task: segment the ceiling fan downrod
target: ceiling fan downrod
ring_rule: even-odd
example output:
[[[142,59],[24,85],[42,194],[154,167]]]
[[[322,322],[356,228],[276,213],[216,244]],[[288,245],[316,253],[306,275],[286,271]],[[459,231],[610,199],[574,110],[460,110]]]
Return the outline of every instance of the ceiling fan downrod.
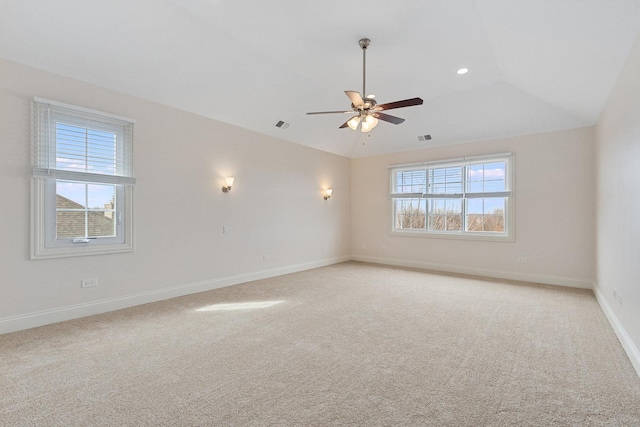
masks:
[[[367,38],[364,38],[359,40],[359,44],[363,52],[363,87],[362,96],[366,98],[368,97],[368,96],[366,92],[366,51],[371,41]]]

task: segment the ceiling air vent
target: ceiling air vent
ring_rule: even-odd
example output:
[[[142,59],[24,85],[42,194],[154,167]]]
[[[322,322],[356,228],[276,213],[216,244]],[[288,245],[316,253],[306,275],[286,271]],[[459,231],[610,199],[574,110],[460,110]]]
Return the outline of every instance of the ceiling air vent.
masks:
[[[431,140],[432,139],[431,135],[420,135],[419,137],[418,135],[418,140],[422,142],[425,141]]]
[[[290,125],[290,124],[280,120],[274,125],[277,127],[283,129],[287,129]]]

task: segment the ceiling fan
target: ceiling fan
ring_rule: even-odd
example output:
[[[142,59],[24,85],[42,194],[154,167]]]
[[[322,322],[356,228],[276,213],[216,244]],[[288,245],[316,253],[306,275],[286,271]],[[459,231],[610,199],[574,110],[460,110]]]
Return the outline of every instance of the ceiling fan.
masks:
[[[371,41],[367,38],[359,39],[359,44],[363,52],[363,90],[361,95],[356,91],[344,91],[351,101],[351,110],[347,111],[336,111],[308,112],[307,115],[344,113],[349,114],[357,113],[338,128],[344,128],[348,127],[356,131],[360,123],[361,132],[368,132],[378,124],[378,120],[382,120],[396,125],[405,121],[405,119],[390,115],[382,112],[387,110],[419,105],[423,105],[423,100],[419,97],[383,104],[377,104],[375,100],[375,95],[370,94],[366,95],[366,51]]]

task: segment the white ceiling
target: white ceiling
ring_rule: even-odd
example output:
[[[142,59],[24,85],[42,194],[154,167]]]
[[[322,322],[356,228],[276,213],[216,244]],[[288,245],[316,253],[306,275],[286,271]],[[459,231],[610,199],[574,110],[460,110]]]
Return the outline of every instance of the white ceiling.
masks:
[[[0,57],[206,116],[263,133],[345,156],[355,157],[594,125],[640,30],[640,0],[370,0],[366,2],[327,0],[310,2],[297,0],[69,0],[46,1],[0,0]],[[373,40],[367,52],[367,91],[375,94],[379,104],[420,96],[425,105],[388,111],[407,120],[400,126],[382,122],[369,134],[338,128],[349,116],[340,114],[308,116],[304,112],[348,109],[350,103],[343,90],[362,91],[362,54],[357,41],[365,36]],[[287,130],[274,127],[280,119],[291,124]],[[471,71],[459,77],[455,71],[463,65]],[[419,142],[417,136],[431,134],[434,140]]]

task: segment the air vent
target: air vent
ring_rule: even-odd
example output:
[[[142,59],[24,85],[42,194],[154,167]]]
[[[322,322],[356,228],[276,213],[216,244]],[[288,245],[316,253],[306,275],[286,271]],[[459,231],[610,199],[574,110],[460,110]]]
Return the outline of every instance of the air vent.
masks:
[[[418,140],[422,142],[425,141],[431,140],[432,139],[431,135],[420,135],[419,137],[418,135]]]
[[[290,125],[290,124],[280,120],[274,125],[277,127],[283,129],[287,129]]]

